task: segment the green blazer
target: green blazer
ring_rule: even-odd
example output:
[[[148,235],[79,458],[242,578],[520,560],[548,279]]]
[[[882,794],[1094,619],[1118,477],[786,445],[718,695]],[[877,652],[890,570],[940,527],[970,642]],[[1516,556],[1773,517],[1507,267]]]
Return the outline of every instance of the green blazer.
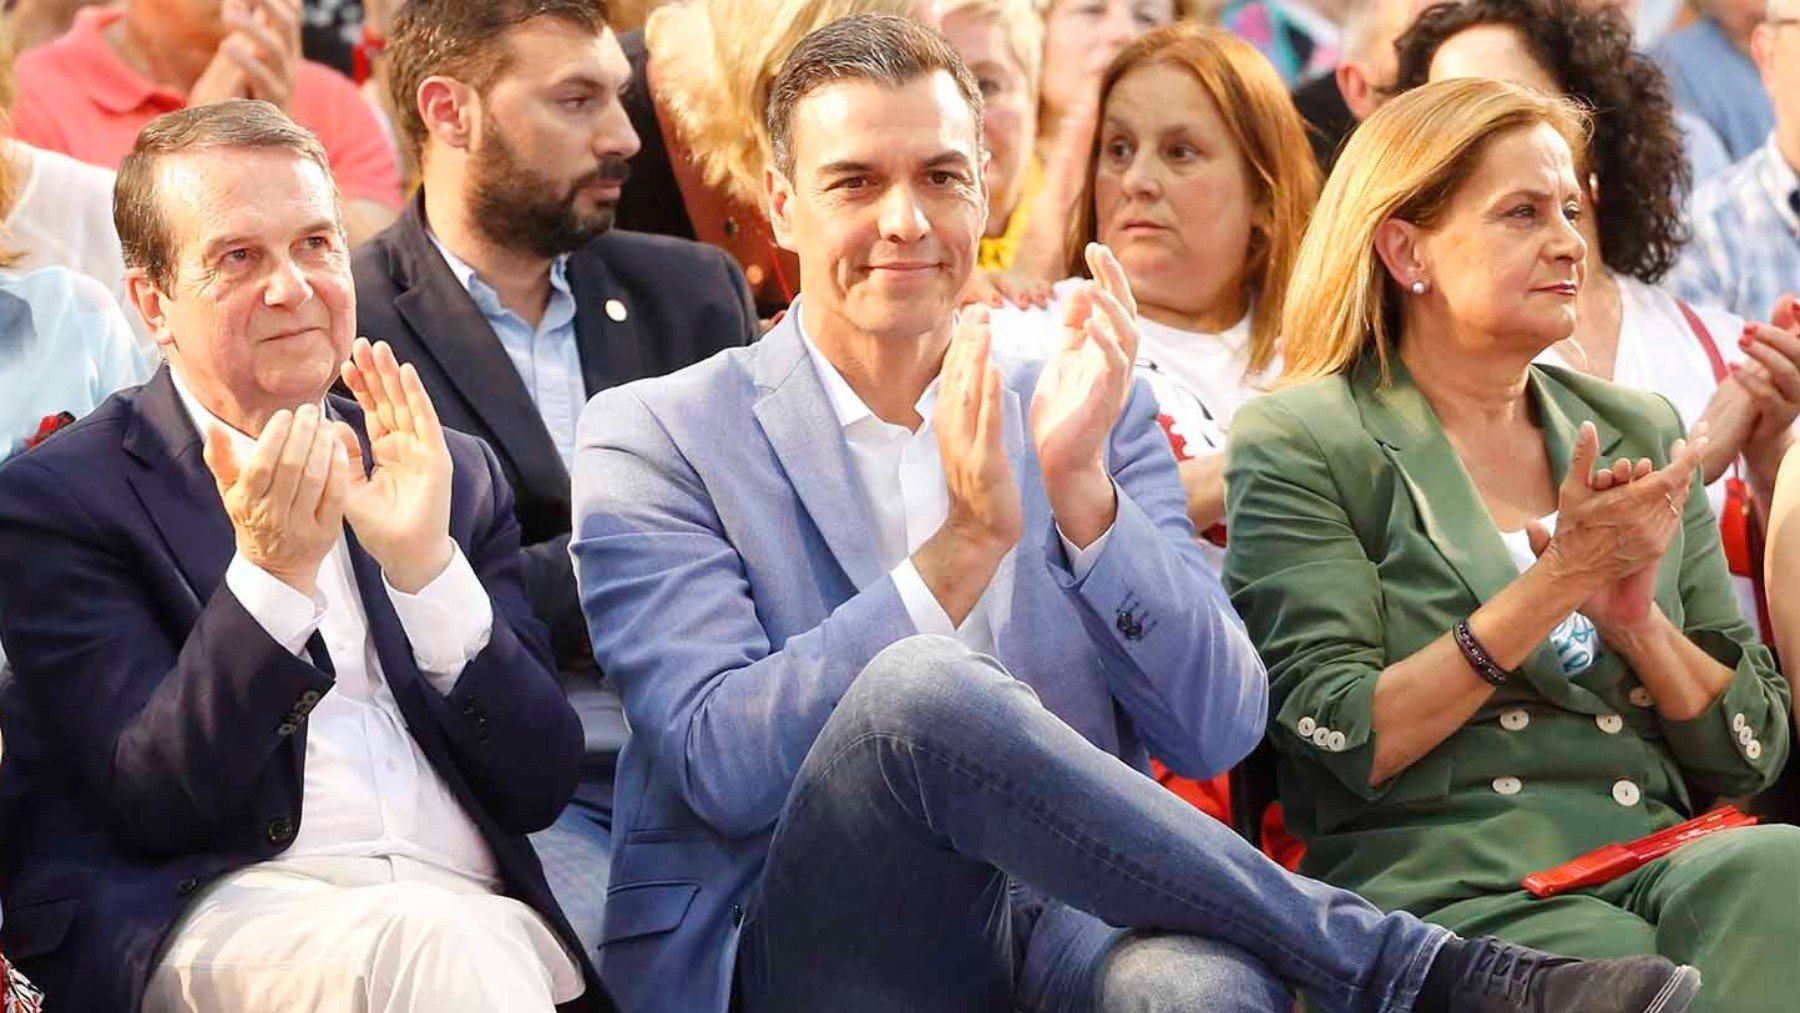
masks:
[[[1427,914],[1459,900],[1518,890],[1521,878],[1604,844],[1638,837],[1691,816],[1690,788],[1733,796],[1762,790],[1778,775],[1789,748],[1789,688],[1737,608],[1714,519],[1700,484],[1694,482],[1681,526],[1661,566],[1655,595],[1663,611],[1696,643],[1737,675],[1709,710],[1688,722],[1663,719],[1624,660],[1603,648],[1592,667],[1570,678],[1547,640],[1466,726],[1421,760],[1382,785],[1367,785],[1373,753],[1372,699],[1379,672],[1423,648],[1518,576],[1517,566],[1429,405],[1397,360],[1387,386],[1370,360],[1350,372],[1254,399],[1233,417],[1226,474],[1230,538],[1223,578],[1270,672],[1270,731],[1287,822],[1310,846],[1303,871],[1362,893],[1380,906]],[[1533,366],[1528,393],[1560,483],[1582,420],[1596,422],[1604,459],[1648,457],[1662,466],[1684,428],[1668,401],[1563,370]]]

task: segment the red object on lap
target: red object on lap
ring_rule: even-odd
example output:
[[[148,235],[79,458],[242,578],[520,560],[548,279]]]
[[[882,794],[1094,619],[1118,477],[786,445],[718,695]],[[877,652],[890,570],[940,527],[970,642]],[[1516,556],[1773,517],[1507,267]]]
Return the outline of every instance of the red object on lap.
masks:
[[[1523,887],[1540,899],[1576,889],[1586,888],[1618,878],[1697,839],[1726,830],[1755,825],[1761,819],[1746,814],[1730,805],[1721,805],[1703,815],[1631,842],[1606,845],[1555,868],[1528,875],[1522,882]]]

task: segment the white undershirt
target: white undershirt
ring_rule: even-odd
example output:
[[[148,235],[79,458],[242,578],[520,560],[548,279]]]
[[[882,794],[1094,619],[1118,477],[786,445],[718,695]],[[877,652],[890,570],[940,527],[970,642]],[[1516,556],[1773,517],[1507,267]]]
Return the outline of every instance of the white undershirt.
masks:
[[[992,654],[995,644],[987,589],[960,627],[954,625],[913,564],[911,555],[942,526],[948,515],[949,498],[932,418],[939,382],[934,378],[914,407],[923,420],[917,431],[883,421],[872,412],[805,332],[798,299],[789,311],[841,427],[857,479],[872,513],[871,522],[882,566],[887,567],[917,632],[954,636],[975,651]],[[1085,549],[1078,549],[1058,530],[1071,572],[1079,582],[1092,569],[1111,533],[1110,528]]]
[[[1548,639],[1556,653],[1566,676],[1575,676],[1591,667],[1599,655],[1601,647],[1597,629],[1587,617],[1579,612],[1573,612],[1553,629]],[[1535,564],[1538,555],[1531,549],[1529,533],[1524,529],[1499,532],[1515,566],[1521,574]],[[1559,513],[1553,512],[1537,521],[1551,534],[1555,532]]]
[[[225,585],[272,639],[300,658],[312,633],[321,635],[335,669],[335,684],[307,715],[302,816],[296,837],[281,857],[373,857],[413,859],[466,877],[493,891],[499,886],[498,868],[483,836],[411,735],[384,676],[350,562],[343,535],[321,563],[314,593],[308,597],[237,554],[226,571]],[[487,646],[493,623],[492,602],[458,546],[446,570],[413,596],[383,581],[422,673],[437,692],[449,694],[466,664]],[[198,431],[224,429],[240,461],[248,461],[255,441],[213,417],[191,394],[177,369],[171,369],[177,391]],[[405,862],[396,862],[396,876],[404,876]]]

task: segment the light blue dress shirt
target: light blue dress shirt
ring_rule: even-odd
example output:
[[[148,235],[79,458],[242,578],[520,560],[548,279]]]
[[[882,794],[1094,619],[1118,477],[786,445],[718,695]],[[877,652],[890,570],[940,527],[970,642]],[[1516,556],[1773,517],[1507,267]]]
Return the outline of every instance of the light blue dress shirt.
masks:
[[[1747,319],[1767,321],[1780,294],[1800,291],[1800,178],[1771,137],[1762,148],[1697,189],[1688,210],[1693,235],[1664,284],[1689,302],[1717,305]]]
[[[100,282],[57,265],[21,274],[0,270],[0,462],[23,450],[44,419],[65,412],[77,418],[89,413],[114,391],[143,382],[151,370],[115,300]]]
[[[495,289],[432,234],[433,243],[494,332],[526,388],[567,469],[572,469],[577,422],[587,399],[575,327],[576,303],[567,279],[567,254],[553,260],[550,274],[551,296],[536,329],[503,305]]]

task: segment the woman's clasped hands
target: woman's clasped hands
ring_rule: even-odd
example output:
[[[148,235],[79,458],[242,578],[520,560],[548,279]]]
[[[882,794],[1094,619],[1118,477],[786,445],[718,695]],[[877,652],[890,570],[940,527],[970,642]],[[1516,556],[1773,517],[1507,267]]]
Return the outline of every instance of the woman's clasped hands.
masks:
[[[1595,467],[1599,454],[1598,431],[1592,422],[1582,424],[1560,492],[1555,534],[1536,521],[1527,527],[1533,550],[1559,579],[1579,582],[1589,590],[1579,611],[1594,623],[1604,639],[1627,632],[1655,615],[1654,587],[1659,566],[1682,522],[1692,481],[1709,443],[1705,423],[1696,426],[1690,438],[1675,441],[1668,464],[1659,469],[1648,459],[1619,459],[1610,466]]]

